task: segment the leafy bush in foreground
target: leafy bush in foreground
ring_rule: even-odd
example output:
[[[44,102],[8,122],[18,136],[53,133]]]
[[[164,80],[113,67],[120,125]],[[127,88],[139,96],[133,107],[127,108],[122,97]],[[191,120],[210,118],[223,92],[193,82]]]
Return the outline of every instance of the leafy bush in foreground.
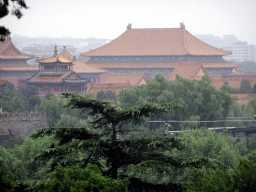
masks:
[[[12,177],[5,172],[5,171],[1,169],[0,172],[0,185],[1,191],[8,192],[14,191],[14,186],[13,184]]]
[[[59,164],[55,167],[55,171],[51,173],[52,175],[51,179],[47,180],[44,185],[40,187],[39,191],[59,191],[57,192],[63,191],[67,192],[70,191],[74,191],[103,192],[108,192],[112,191],[119,192],[128,192],[129,181],[127,178],[122,180],[114,180],[108,177],[102,176],[102,175],[99,169],[96,165],[88,164],[87,168],[81,169],[77,166],[74,167],[74,169],[64,168]]]
[[[240,159],[240,162],[237,170],[235,170],[233,174],[231,174],[227,171],[225,171],[218,169],[214,171],[209,175],[207,174],[205,170],[199,169],[193,169],[189,178],[190,180],[188,184],[187,191],[188,192],[200,192],[204,191],[211,192],[245,192],[243,191],[250,192],[254,192],[256,188],[256,166],[253,162],[246,159]]]

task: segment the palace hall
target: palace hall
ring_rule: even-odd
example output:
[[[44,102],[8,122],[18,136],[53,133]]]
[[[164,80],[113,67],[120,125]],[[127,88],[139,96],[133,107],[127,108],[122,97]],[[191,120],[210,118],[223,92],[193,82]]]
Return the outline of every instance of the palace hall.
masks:
[[[38,87],[40,97],[41,96],[45,95],[49,92],[51,92],[55,95],[59,95],[64,92],[73,92],[80,93],[85,91],[85,86],[86,80],[83,80],[77,73],[73,71],[73,62],[75,62],[75,57],[69,54],[65,49],[59,54],[57,53],[57,49],[55,45],[54,55],[50,57],[43,57],[36,60],[39,64],[39,72],[29,78],[23,82],[29,85],[33,85]]]
[[[138,28],[133,29],[131,24],[128,23],[127,30],[118,37],[109,43],[103,46],[80,54],[85,57],[86,57],[85,62],[89,66],[101,69],[104,69],[112,73],[143,73],[148,78],[153,78],[158,72],[167,77],[169,77],[180,64],[185,71],[188,66],[188,70],[194,67],[202,66],[205,70],[199,70],[201,75],[203,71],[209,75],[214,74],[231,74],[237,71],[235,70],[242,65],[226,61],[221,57],[231,54],[230,52],[213,47],[199,40],[187,31],[184,24],[180,23],[180,28]]]
[[[10,36],[8,36],[6,40],[4,42],[0,42],[0,79],[5,80],[7,80],[11,82],[16,86],[20,84],[22,79],[25,79],[33,75],[37,72],[38,72],[38,66],[32,66],[27,64],[26,61],[35,57],[30,55],[24,54],[18,50],[12,42]]]

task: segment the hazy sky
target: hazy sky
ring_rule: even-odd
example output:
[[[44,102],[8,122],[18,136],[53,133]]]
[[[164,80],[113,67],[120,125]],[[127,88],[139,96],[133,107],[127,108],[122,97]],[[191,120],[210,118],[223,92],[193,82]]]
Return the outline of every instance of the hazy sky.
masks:
[[[251,44],[256,44],[256,0],[27,0],[25,1],[30,8],[23,11],[24,15],[19,21],[16,17],[10,15],[0,20],[0,24],[9,28],[13,35],[15,34],[34,37],[42,36],[53,37],[62,37],[87,38],[91,37],[113,39],[117,37],[125,31],[128,23],[132,23],[132,28],[176,28],[180,27],[180,22],[184,22],[187,30],[194,35],[197,34],[212,34],[216,36],[221,36],[227,34],[233,34],[240,40],[247,41]]]

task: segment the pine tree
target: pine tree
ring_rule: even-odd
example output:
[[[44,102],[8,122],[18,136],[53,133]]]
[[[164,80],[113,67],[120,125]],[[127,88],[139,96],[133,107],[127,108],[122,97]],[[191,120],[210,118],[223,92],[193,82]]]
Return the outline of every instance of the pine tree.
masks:
[[[46,135],[53,135],[58,141],[54,147],[43,152],[36,157],[37,160],[48,158],[49,159],[53,157],[52,167],[56,166],[58,162],[63,166],[68,166],[78,164],[82,167],[86,167],[89,163],[98,165],[106,175],[114,179],[118,179],[122,175],[118,175],[118,170],[124,170],[130,165],[136,165],[136,172],[142,172],[148,169],[155,171],[163,171],[168,167],[172,166],[179,167],[186,167],[191,166],[195,167],[208,166],[213,167],[220,166],[220,163],[214,160],[202,157],[189,157],[185,159],[170,155],[165,154],[166,150],[171,151],[175,148],[179,150],[186,148],[179,137],[157,137],[134,140],[127,140],[121,141],[117,139],[117,134],[121,134],[125,131],[123,125],[130,122],[134,124],[139,124],[144,121],[144,117],[149,117],[157,114],[167,112],[172,108],[177,108],[182,106],[174,103],[159,104],[153,103],[121,109],[120,107],[111,105],[109,102],[103,102],[90,98],[86,98],[76,94],[64,93],[63,96],[68,99],[65,107],[79,108],[88,114],[94,117],[91,123],[93,129],[83,128],[48,128],[40,130],[31,136],[33,139]],[[81,158],[75,158],[76,152],[82,152],[88,154]],[[100,134],[92,130],[104,128],[104,131]]]

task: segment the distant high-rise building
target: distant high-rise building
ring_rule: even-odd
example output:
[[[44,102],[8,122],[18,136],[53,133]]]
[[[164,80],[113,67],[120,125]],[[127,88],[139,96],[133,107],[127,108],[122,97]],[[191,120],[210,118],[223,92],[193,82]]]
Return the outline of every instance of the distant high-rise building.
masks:
[[[222,57],[228,61],[233,61],[242,62],[251,61],[255,62],[256,60],[256,46],[254,45],[248,45],[248,43],[247,42],[237,41],[232,45],[227,47],[222,48],[225,50],[232,52],[233,53],[229,55],[224,57]]]

